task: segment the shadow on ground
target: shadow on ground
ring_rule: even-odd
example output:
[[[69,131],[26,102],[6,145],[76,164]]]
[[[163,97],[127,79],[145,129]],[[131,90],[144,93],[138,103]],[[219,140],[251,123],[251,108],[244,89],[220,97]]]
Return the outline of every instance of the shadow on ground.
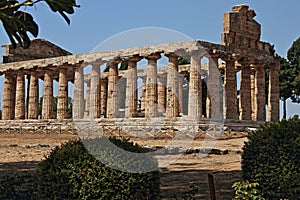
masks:
[[[14,162],[0,163],[0,179],[1,179],[5,176],[9,176],[17,174],[19,175],[32,172],[35,172],[37,168],[37,166],[39,162],[35,161],[23,161],[21,162]]]
[[[216,199],[221,200],[227,200],[233,198],[233,191],[231,187],[233,183],[241,180],[241,171],[237,170],[233,171],[220,171],[198,170],[174,171],[168,171],[163,168],[161,178],[161,185],[162,199],[204,199],[211,200],[210,196],[208,180],[208,174],[212,174],[214,178],[215,189],[216,193]]]

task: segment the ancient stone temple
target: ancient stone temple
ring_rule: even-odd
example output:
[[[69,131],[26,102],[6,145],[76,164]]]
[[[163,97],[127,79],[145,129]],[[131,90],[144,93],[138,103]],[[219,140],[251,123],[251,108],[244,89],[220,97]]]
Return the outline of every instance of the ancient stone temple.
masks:
[[[246,5],[233,6],[232,11],[224,14],[224,27],[221,44],[216,44],[199,40],[195,40],[110,51],[76,55],[72,55],[68,52],[47,41],[39,39],[33,40],[31,47],[25,50],[19,47],[12,49],[10,45],[6,45],[6,54],[3,58],[3,64],[0,64],[0,75],[4,75],[4,84],[2,102],[2,120],[31,120],[36,119],[47,120],[82,119],[86,118],[101,119],[113,119],[118,118],[131,119],[135,118],[147,120],[151,118],[182,119],[194,119],[200,121],[206,118],[215,119],[257,121],[279,121],[279,85],[278,81],[279,61],[270,51],[271,45],[260,40],[261,32],[261,26],[254,18],[256,14]],[[73,84],[73,101],[72,112],[68,111],[70,91],[68,85]],[[169,59],[166,67],[160,67],[157,62],[163,55]],[[268,85],[268,95],[265,94],[266,80],[265,71],[267,66],[270,70]],[[147,68],[138,70],[138,62],[143,59],[147,61]],[[207,89],[205,103],[203,96],[204,84],[202,80],[204,76]],[[119,69],[121,62],[126,62],[128,66],[125,71]],[[186,65],[179,65],[179,58],[183,58],[188,61]],[[39,97],[44,97],[40,109],[39,107]],[[121,95],[125,105],[121,110]],[[84,73],[87,66],[91,69],[89,73]],[[106,66],[106,71],[100,70],[101,66]],[[53,97],[57,93],[57,103]],[[142,80],[142,85],[139,84],[138,79]],[[120,87],[121,79],[125,80]],[[57,81],[57,92],[54,86]],[[41,90],[41,82],[43,80],[43,87]],[[188,82],[185,86],[182,82]]]

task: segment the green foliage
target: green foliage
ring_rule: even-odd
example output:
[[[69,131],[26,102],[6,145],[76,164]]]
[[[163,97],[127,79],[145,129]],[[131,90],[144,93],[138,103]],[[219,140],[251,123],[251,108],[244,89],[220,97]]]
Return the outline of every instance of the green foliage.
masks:
[[[160,180],[158,171],[153,172],[135,173],[130,173],[116,170],[102,163],[89,153],[88,148],[93,151],[94,156],[98,152],[99,155],[105,156],[107,160],[113,160],[120,165],[125,165],[129,163],[134,163],[134,159],[132,159],[128,156],[122,159],[118,159],[118,152],[113,152],[105,147],[107,143],[108,139],[104,138],[79,141],[79,140],[71,141],[55,148],[48,157],[39,164],[39,168],[37,174],[23,176],[7,177],[0,182],[0,199],[7,199],[11,200],[18,199],[52,199],[82,199],[86,200],[103,199],[159,199],[160,191]],[[144,153],[145,149],[126,140],[121,140],[112,138],[108,141],[127,151],[139,153]],[[139,168],[145,167],[145,164],[150,165],[158,165],[156,160],[153,157],[145,155],[144,163]]]
[[[12,176],[7,176],[3,178],[4,179],[0,181],[0,199],[5,200],[20,200],[20,199],[24,200],[28,200],[35,199],[36,191],[36,183],[35,176],[28,174],[29,175],[25,175],[19,176],[20,175]]]
[[[32,6],[40,2],[44,2],[48,5],[52,12],[58,12],[65,19],[68,24],[70,24],[70,20],[65,13],[72,14],[74,13],[74,7],[80,7],[76,4],[76,0],[38,0],[34,1],[30,0],[19,1],[15,0],[0,0],[0,19],[7,34],[11,42],[14,47],[16,46],[16,41],[20,43],[24,48],[28,48],[30,44],[30,39],[28,35],[28,32],[35,37],[39,36],[38,35],[39,30],[37,24],[30,13],[23,11],[28,10],[27,8]]]
[[[300,130],[300,121],[298,117],[294,117],[293,119],[285,120],[262,127],[248,136],[249,141],[245,143],[244,150],[242,157],[242,168],[244,180],[248,180],[251,182],[255,182],[259,183],[258,189],[262,192],[262,196],[267,199],[297,199],[300,195]]]
[[[256,188],[260,185],[257,183],[250,183],[247,181],[245,182],[237,182],[232,185],[232,189],[233,188],[235,192],[235,196],[234,199],[243,200],[264,200],[264,198],[258,193],[260,193],[258,189]]]
[[[294,41],[292,45],[288,51],[287,56],[290,63],[292,72],[294,76],[293,77],[292,81],[293,87],[293,94],[291,98],[292,100],[292,102],[299,103],[300,103],[300,63],[300,36],[298,39]]]
[[[158,172],[132,173],[124,172],[116,170],[108,166],[103,164],[89,153],[85,147],[91,150],[93,155],[105,157],[108,160],[114,160],[117,164],[122,165],[135,162],[130,157],[124,158],[119,160],[118,155],[105,147],[107,143],[105,138],[86,140],[82,142],[78,141],[73,141],[65,144],[60,147],[53,150],[48,158],[40,163],[38,184],[39,198],[44,199],[131,199],[158,199],[159,195],[159,189],[160,181]],[[119,140],[113,138],[109,140],[121,148],[128,151],[140,153],[145,151],[144,149],[127,141]],[[145,161],[157,165],[157,161],[152,158],[145,156]],[[126,163],[121,163],[125,161]]]

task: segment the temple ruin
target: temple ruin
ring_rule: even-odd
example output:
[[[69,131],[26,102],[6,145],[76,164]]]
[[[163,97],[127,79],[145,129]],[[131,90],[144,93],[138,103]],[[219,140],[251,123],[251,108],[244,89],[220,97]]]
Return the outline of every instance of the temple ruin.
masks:
[[[49,42],[39,39],[33,40],[31,47],[25,50],[19,47],[14,49],[9,45],[5,45],[6,53],[0,66],[0,76],[4,75],[4,87],[2,101],[2,121],[13,120],[62,120],[69,119],[68,112],[68,83],[74,83],[72,119],[79,120],[87,117],[102,120],[121,118],[128,119],[138,118],[142,120],[152,118],[181,119],[194,119],[199,120],[214,119],[254,121],[262,122],[279,120],[279,81],[278,74],[280,67],[279,61],[271,52],[271,44],[260,41],[261,31],[261,26],[254,18],[256,14],[246,5],[233,6],[232,11],[224,14],[222,44],[217,44],[196,40],[101,52],[74,55]],[[183,92],[182,75],[189,77],[188,82],[187,111],[183,113]],[[206,107],[203,109],[202,86],[203,73],[207,75],[207,96]],[[58,81],[57,112],[54,116],[54,86],[54,81]],[[269,77],[268,98],[265,92],[265,70],[267,66],[270,70]],[[164,55],[168,58],[168,66],[163,68],[158,67],[157,61]],[[138,100],[138,78],[143,79],[141,104]],[[125,111],[121,114],[119,97],[121,93],[125,95]],[[144,69],[137,69],[137,63],[143,59],[147,59],[148,67]],[[125,61],[129,64],[127,70],[118,70],[121,61]],[[124,90],[120,92],[119,81],[122,77],[126,79]],[[179,65],[178,60],[181,56],[190,62],[185,65]],[[43,96],[42,113],[39,114],[39,96]],[[43,80],[43,95],[39,94],[39,80]],[[92,68],[88,75],[83,72],[88,65]],[[240,74],[240,89],[238,94],[237,74]],[[99,68],[105,64],[108,71],[102,72]],[[201,60],[205,58],[209,61],[205,66]],[[224,77],[224,84],[220,78],[221,73]]]

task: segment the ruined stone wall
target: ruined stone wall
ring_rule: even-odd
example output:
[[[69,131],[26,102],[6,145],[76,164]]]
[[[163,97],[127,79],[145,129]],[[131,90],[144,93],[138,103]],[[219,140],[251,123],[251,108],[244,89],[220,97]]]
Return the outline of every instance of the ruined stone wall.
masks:
[[[250,9],[248,5],[237,5],[232,8],[232,12],[224,13],[224,20],[223,24],[224,30],[222,38],[223,45],[229,46],[232,45],[240,46],[248,48],[257,48],[259,45],[261,33],[261,25],[253,19],[256,15],[255,11]]]
[[[71,55],[71,53],[65,50],[50,42],[43,39],[35,39],[31,41],[31,46],[27,49],[25,49],[19,45],[14,49],[11,45],[2,45],[4,46],[1,46],[6,48],[6,53],[3,57],[3,63],[15,62],[22,61],[37,59],[47,58],[54,57],[62,56]]]

